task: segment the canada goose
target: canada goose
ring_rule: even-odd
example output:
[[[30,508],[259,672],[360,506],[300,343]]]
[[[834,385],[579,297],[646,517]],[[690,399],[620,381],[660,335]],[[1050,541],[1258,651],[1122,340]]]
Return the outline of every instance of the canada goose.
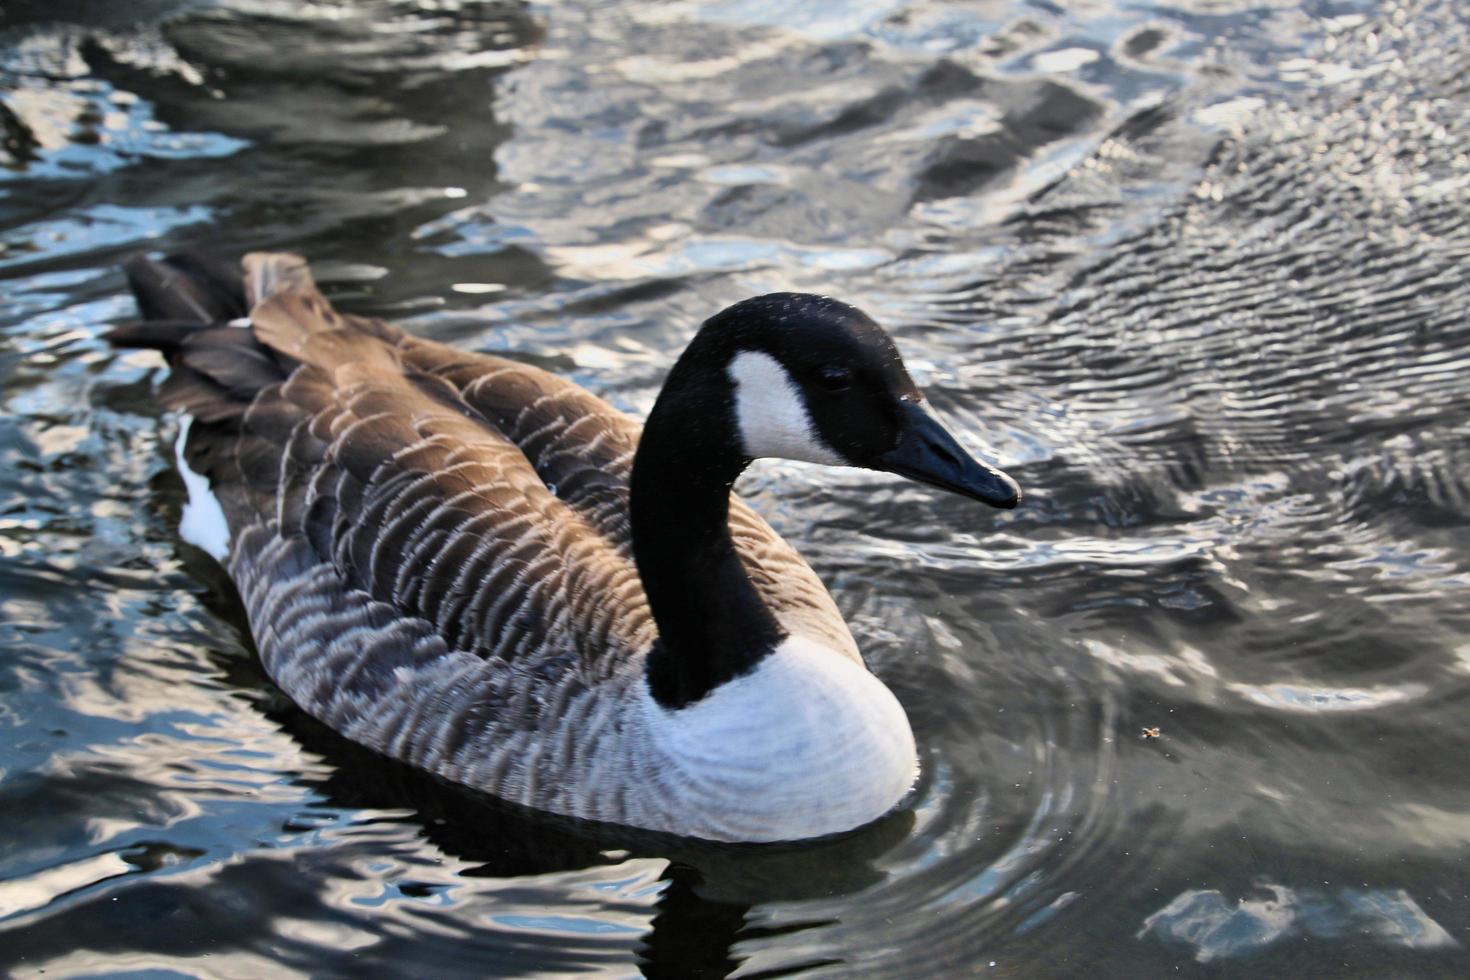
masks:
[[[186,414],[177,455],[189,495],[180,532],[220,561],[238,586],[265,670],[302,709],[356,742],[477,789],[539,810],[719,841],[788,841],[850,830],[882,816],[908,793],[918,772],[913,735],[900,703],[865,667],[832,600],[807,564],[730,490],[753,457],[772,456],[889,471],[1003,508],[1017,505],[1020,491],[1009,477],[969,456],[929,413],[888,335],[861,311],[829,298],[783,292],[741,301],[706,321],[675,364],[643,428],[579,386],[529,365],[424,341],[382,321],[336,313],[316,289],[304,261],[288,254],[249,254],[238,271],[197,257],[135,258],[126,267],[144,321],[109,333],[114,344],[162,350],[171,367],[159,398]]]

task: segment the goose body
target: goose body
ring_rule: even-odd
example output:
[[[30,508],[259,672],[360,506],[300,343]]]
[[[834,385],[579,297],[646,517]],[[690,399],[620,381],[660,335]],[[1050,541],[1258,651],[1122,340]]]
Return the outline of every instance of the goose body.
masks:
[[[220,561],[238,587],[265,670],[298,706],[347,737],[387,755],[522,805],[561,814],[720,841],[785,841],[845,831],[882,816],[906,795],[918,771],[913,736],[900,703],[866,668],[831,598],[802,558],[729,490],[750,458],[769,455],[886,469],[1005,507],[1019,499],[1010,479],[968,457],[926,412],[887,335],[854,308],[819,297],[783,293],[739,303],[708,321],[673,369],[645,428],[578,386],[532,366],[426,341],[381,321],[336,313],[317,291],[302,259],[284,254],[248,255],[243,273],[195,258],[133,259],[127,270],[145,320],[112,332],[114,343],[161,349],[172,366],[159,397],[186,415],[177,455],[189,494],[181,532]]]

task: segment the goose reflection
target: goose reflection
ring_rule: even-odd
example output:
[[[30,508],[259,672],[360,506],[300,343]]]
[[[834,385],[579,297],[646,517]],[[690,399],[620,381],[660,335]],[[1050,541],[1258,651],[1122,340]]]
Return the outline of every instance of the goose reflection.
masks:
[[[903,809],[857,832],[830,839],[795,844],[741,845],[708,843],[609,825],[592,824],[528,810],[456,785],[378,755],[346,740],[278,697],[267,707],[267,714],[305,748],[330,764],[325,776],[303,775],[297,780],[323,797],[323,805],[346,810],[393,811],[396,819],[415,825],[438,852],[469,864],[457,873],[464,879],[519,879],[627,865],[648,860],[662,862],[658,894],[635,952],[641,969],[647,976],[724,976],[741,965],[740,941],[822,928],[827,920],[785,922],[776,927],[751,922],[751,912],[762,904],[857,894],[883,880],[882,858],[909,836],[915,818]]]

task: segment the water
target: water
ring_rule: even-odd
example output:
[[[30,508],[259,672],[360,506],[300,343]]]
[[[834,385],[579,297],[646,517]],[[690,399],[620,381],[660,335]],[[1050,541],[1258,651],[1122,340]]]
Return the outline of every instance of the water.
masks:
[[[1470,972],[1470,790],[1463,764],[1470,732],[1470,261],[1470,28],[1453,4],[1201,1],[1173,4],[835,0],[791,6],[751,0],[515,6],[491,2],[10,2],[0,16],[0,365],[0,972],[15,976],[648,974],[654,976],[1463,976]],[[922,748],[924,780],[904,811],[847,839],[796,847],[720,849],[584,830],[470,797],[357,749],[295,711],[261,675],[227,581],[175,533],[181,502],[153,354],[111,352],[96,336],[133,312],[115,263],[132,250],[290,248],[311,256],[335,301],[472,349],[511,351],[569,375],[638,415],[697,322],[737,297],[789,287],[835,293],[890,325],[918,380],[972,448],[993,453],[1028,489],[1024,507],[1002,514],[872,474],[763,462],[740,487],[827,579],[873,666],[909,709]]]

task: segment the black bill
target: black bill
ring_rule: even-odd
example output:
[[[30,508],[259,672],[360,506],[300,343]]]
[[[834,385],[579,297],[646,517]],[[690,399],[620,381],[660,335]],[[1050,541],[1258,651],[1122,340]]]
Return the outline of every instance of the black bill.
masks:
[[[895,448],[875,458],[873,468],[890,472],[1001,508],[1015,508],[1021,499],[1020,487],[1012,478],[970,456],[932,415],[917,402],[902,402],[903,418],[898,442]]]

